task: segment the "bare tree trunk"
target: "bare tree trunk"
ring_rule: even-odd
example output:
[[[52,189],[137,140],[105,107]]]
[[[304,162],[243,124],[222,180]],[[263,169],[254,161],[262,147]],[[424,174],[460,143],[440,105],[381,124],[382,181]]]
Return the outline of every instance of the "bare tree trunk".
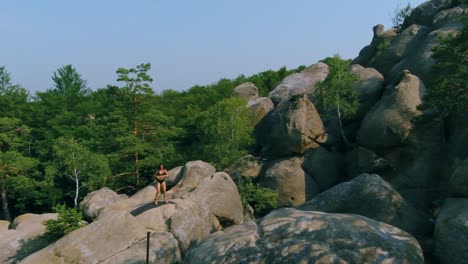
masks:
[[[2,181],[1,184],[1,192],[2,204],[3,214],[6,220],[10,222],[12,221],[11,217],[8,204],[8,199],[6,187],[4,181]]]
[[[75,192],[74,203],[75,208],[76,208],[78,207],[78,203],[77,203],[79,195],[79,176],[78,178],[79,171],[76,170],[78,169],[74,169],[74,179],[76,186]]]
[[[136,92],[136,89],[134,92],[134,102],[133,106],[134,114],[134,128],[133,133],[136,138],[138,135],[138,123],[137,119],[138,109],[138,100]],[[136,151],[135,150],[134,156],[135,172],[136,182],[136,186],[139,186],[140,181],[139,168],[139,153]]]
[[[339,102],[337,105],[337,111],[339,123],[339,125],[342,137],[346,145],[349,145],[349,143],[345,135],[342,123],[340,107]]]

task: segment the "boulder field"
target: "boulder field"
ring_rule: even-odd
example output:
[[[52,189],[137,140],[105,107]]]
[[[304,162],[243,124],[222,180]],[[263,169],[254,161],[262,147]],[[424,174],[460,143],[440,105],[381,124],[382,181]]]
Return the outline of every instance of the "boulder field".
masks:
[[[170,171],[167,180],[169,202],[154,204],[155,189],[151,184],[129,197],[105,188],[88,194],[80,204],[89,224],[50,244],[40,238],[45,229],[43,221],[56,218],[56,214],[21,214],[11,223],[0,220],[0,263],[144,263],[146,255],[146,235],[150,234],[150,263],[440,263],[468,263],[468,150],[468,113],[459,113],[448,117],[444,125],[417,129],[413,120],[427,114],[419,110],[436,63],[431,55],[442,37],[459,32],[463,26],[459,19],[468,14],[468,5],[452,0],[430,0],[416,7],[401,29],[386,29],[381,25],[374,26],[372,40],[351,63],[349,70],[359,76],[357,84],[350,88],[356,91],[360,104],[356,116],[342,119],[343,131],[349,142],[344,142],[336,118],[330,118],[329,113],[315,104],[317,83],[326,79],[329,73],[329,65],[319,62],[286,77],[267,95],[261,96],[253,83],[243,83],[234,89],[234,93],[244,98],[255,119],[253,123],[257,150],[254,155],[244,157],[223,172],[202,161],[191,161]],[[279,194],[279,208],[259,219],[253,219],[250,207],[241,203],[241,196],[232,178],[251,177],[256,184],[273,189]]]

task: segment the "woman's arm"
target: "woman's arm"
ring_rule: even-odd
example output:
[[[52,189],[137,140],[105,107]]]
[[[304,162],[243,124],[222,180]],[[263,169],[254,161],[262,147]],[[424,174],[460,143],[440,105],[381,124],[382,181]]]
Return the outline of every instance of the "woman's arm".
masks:
[[[169,176],[169,174],[167,170],[165,168],[164,172],[164,175],[162,175],[166,177]]]

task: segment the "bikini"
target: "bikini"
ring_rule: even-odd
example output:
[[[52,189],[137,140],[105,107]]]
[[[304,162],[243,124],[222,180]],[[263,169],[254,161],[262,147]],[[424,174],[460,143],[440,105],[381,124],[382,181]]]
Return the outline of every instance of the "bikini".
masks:
[[[165,178],[161,179],[156,178],[156,181],[161,184],[165,182]],[[159,176],[164,174],[164,171],[162,171],[158,170],[156,174],[156,176]]]

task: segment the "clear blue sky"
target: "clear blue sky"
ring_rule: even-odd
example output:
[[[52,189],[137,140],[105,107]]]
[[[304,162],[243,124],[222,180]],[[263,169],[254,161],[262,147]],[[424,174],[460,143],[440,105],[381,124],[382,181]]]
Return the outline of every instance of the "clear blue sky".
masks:
[[[346,58],[356,58],[360,49],[370,42],[372,35],[372,27],[380,22],[388,28],[391,24],[391,14],[396,6],[407,4],[406,0],[296,0],[292,1],[268,0],[202,0],[192,1],[170,0],[142,0],[138,1],[108,0],[83,0],[79,1],[65,0],[14,0],[1,2],[0,11],[0,65],[6,66],[14,81],[33,92],[45,90],[53,86],[51,78],[54,71],[63,65],[72,64],[88,82],[90,88],[95,89],[116,83],[116,69],[120,67],[132,67],[145,62],[153,64],[150,74],[154,79],[153,89],[157,92],[167,89],[183,90],[197,84],[203,85],[215,82],[221,78],[233,78],[241,74],[249,75],[269,69],[277,69],[284,65],[288,68],[311,64],[327,56],[339,53]],[[424,0],[409,0],[412,6],[418,6]]]

